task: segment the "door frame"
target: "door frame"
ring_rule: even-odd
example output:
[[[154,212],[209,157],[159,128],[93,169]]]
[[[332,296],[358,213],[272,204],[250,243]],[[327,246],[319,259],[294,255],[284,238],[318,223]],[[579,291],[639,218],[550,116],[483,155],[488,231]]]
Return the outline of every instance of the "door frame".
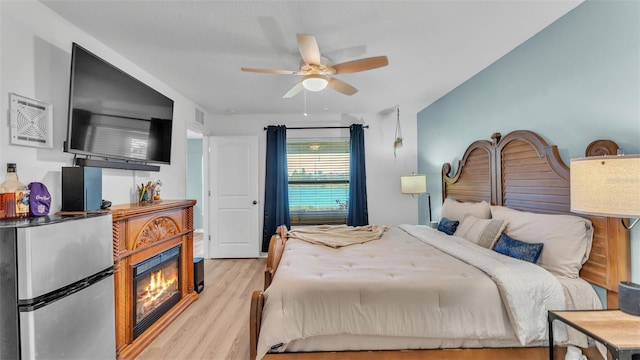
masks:
[[[202,190],[202,204],[201,204],[203,211],[203,258],[209,258],[209,239],[210,241],[208,220],[209,212],[209,199],[210,195],[208,187],[205,185],[209,183],[209,146],[210,148],[209,140],[209,136],[200,128],[196,126],[188,126],[187,130],[201,135],[202,143],[202,182],[201,186]]]
[[[203,134],[203,203],[204,201],[203,208],[203,254],[204,258],[210,258],[209,252],[210,234],[209,215],[210,211],[209,206],[211,194],[208,186],[209,182],[209,164],[210,150],[209,135]]]

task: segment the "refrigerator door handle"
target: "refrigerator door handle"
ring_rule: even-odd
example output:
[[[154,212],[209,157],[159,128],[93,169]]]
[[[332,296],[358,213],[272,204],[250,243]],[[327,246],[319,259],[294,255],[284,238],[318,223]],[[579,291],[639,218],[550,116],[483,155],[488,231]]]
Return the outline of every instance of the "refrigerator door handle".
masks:
[[[97,273],[58,290],[38,297],[33,299],[19,300],[18,303],[19,312],[24,312],[33,311],[65,297],[80,291],[114,274],[114,269],[112,265],[111,267]]]

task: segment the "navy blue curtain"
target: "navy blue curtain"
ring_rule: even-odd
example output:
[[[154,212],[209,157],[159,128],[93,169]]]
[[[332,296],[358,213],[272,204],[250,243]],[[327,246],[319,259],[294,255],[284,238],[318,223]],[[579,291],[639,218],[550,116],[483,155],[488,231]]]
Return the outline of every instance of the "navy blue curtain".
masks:
[[[276,126],[268,126],[267,130],[266,147],[266,155],[264,213],[262,251],[267,253],[270,239],[278,226],[283,224],[290,228],[290,218],[288,192],[287,158],[286,143],[286,126],[282,125]]]
[[[353,124],[350,128],[350,168],[349,191],[349,199],[347,225],[352,226],[359,226],[368,225],[368,211],[367,202],[366,179],[365,160],[364,131],[363,126],[359,124]]]

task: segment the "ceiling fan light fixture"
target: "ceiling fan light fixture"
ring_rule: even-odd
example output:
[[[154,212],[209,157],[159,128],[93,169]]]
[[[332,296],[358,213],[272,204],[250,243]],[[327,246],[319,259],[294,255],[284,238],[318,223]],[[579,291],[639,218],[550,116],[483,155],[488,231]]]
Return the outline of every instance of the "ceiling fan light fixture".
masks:
[[[323,75],[312,74],[314,75],[307,75],[302,81],[304,88],[310,91],[320,91],[326,88],[328,82],[328,78]]]

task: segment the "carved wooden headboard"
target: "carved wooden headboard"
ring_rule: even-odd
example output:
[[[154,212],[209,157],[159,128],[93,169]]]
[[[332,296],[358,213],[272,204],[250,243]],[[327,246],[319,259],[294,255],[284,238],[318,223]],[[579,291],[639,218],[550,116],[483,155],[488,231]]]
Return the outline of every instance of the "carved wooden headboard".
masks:
[[[483,140],[475,141],[468,147],[459,163],[455,174],[450,175],[452,169],[450,164],[444,164],[442,170],[442,198],[450,197],[460,201],[471,202],[486,201],[494,205],[499,205],[530,212],[554,214],[570,214],[587,218],[592,221],[594,232],[593,244],[589,259],[583,266],[580,272],[580,276],[591,283],[607,290],[607,308],[618,308],[617,294],[619,281],[626,281],[630,279],[630,257],[629,232],[623,228],[618,218],[579,215],[570,212],[570,169],[560,158],[557,147],[548,145],[544,139],[534,132],[522,130],[509,133],[503,137],[498,133],[492,135],[492,141]],[[585,156],[615,155],[618,147],[615,142],[608,140],[598,140],[591,143],[585,151]]]

